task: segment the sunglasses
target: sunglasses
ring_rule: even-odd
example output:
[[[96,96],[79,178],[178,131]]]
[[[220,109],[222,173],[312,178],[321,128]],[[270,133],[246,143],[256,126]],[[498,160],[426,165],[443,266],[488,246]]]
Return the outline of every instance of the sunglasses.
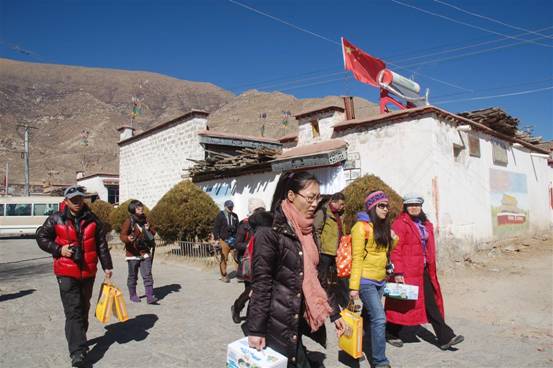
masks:
[[[377,204],[377,207],[381,209],[389,209],[389,204],[388,204],[381,203]]]
[[[73,187],[68,190],[67,189],[67,194],[71,194],[77,192],[77,191],[82,192],[84,193],[85,191],[84,187],[80,187],[80,186],[78,187]]]

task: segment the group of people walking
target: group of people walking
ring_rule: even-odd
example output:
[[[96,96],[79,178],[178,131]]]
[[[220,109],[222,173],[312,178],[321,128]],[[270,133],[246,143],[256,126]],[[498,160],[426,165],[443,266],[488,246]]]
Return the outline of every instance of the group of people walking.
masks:
[[[380,190],[369,192],[351,230],[351,274],[348,279],[337,277],[336,257],[339,244],[346,231],[343,216],[346,199],[342,193],[336,193],[323,203],[318,179],[307,171],[281,174],[268,211],[263,200],[251,198],[248,204],[248,217],[240,222],[233,211],[234,203],[228,200],[214,222],[213,236],[221,246],[220,280],[228,283],[227,262],[232,253],[238,263],[238,277],[244,279],[244,290],[231,306],[232,320],[237,323],[242,322],[241,313],[249,301],[244,326],[250,347],[260,350],[268,346],[286,356],[290,367],[312,367],[308,354],[302,340],[305,335],[326,347],[325,322],[330,319],[339,337],[346,331],[347,326],[340,313],[352,300],[360,298],[364,308],[365,337],[370,339],[371,351],[365,354],[373,367],[391,367],[386,352],[386,342],[398,347],[416,338],[417,326],[430,322],[436,335],[436,345],[445,350],[463,341],[445,322],[443,300],[436,270],[436,249],[433,226],[422,209],[424,198],[410,193],[403,198],[403,212],[392,222],[389,214],[390,204],[388,194]],[[37,242],[40,248],[53,256],[54,266],[66,319],[65,332],[73,367],[84,367],[88,348],[86,336],[92,289],[99,259],[107,279],[111,278],[113,265],[107,244],[105,226],[90,210],[84,201],[85,191],[83,187],[73,186],[65,189],[63,205],[58,212],[51,215],[37,231]],[[153,238],[155,231],[146,218],[143,204],[133,199],[128,207],[129,216],[122,225],[120,237],[124,244],[128,269],[127,283],[130,301],[138,303],[137,282],[139,269],[143,279],[147,304],[157,304],[153,288],[152,263],[154,255]],[[387,280],[418,286],[418,300],[396,300],[388,298],[382,303],[383,294]],[[246,254],[252,257],[246,261],[252,262],[248,277],[242,274]]]
[[[250,347],[260,350],[267,346],[287,356],[290,367],[312,367],[302,339],[305,335],[326,347],[325,321],[329,319],[334,325],[338,336],[345,332],[346,326],[339,313],[350,301],[359,298],[363,303],[365,337],[370,339],[371,352],[365,352],[372,367],[391,367],[386,352],[386,342],[398,347],[416,338],[418,326],[430,322],[436,335],[436,345],[444,351],[464,340],[463,336],[455,334],[445,321],[442,295],[436,272],[436,249],[433,227],[422,209],[424,198],[410,193],[403,198],[403,212],[392,222],[389,215],[390,203],[387,193],[379,190],[368,193],[364,202],[365,210],[358,213],[356,221],[351,229],[352,261],[350,279],[336,277],[336,254],[341,237],[346,234],[343,219],[346,197],[341,193],[333,194],[327,203],[321,206],[320,184],[316,177],[307,172],[284,173],[277,184],[269,212],[262,207],[251,208],[248,219],[240,223],[244,230],[237,233],[236,248],[238,255],[242,254],[246,240],[255,235],[253,251],[253,279],[245,283],[245,290],[231,307],[234,322],[241,323],[240,313],[249,297],[245,329]],[[418,300],[397,300],[388,298],[382,303],[386,281],[416,285],[419,290]]]

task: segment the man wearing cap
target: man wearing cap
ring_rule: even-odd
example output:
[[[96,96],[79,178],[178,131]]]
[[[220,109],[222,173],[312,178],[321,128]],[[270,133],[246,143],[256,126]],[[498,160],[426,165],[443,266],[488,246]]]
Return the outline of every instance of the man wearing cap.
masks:
[[[112,276],[112,262],[105,236],[105,228],[100,220],[93,214],[84,201],[85,189],[79,186],[71,186],[64,191],[64,209],[49,216],[41,227],[37,229],[36,237],[39,248],[53,255],[54,261],[54,272],[57,278],[60,294],[65,315],[65,333],[73,367],[82,367],[86,365],[85,361],[88,350],[86,334],[88,327],[88,317],[93,286],[99,258],[107,279]]]
[[[230,281],[227,274],[227,263],[229,254],[234,246],[236,239],[236,234],[238,223],[238,216],[233,212],[234,204],[231,200],[224,201],[224,209],[215,217],[213,232],[214,240],[218,241],[221,248],[221,256],[220,265],[221,281],[229,283]]]

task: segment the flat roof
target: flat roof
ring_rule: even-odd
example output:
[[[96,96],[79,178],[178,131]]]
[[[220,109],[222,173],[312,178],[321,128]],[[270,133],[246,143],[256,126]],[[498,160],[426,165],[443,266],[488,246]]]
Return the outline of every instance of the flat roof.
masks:
[[[288,150],[279,155],[274,161],[280,161],[298,157],[309,156],[324,153],[331,152],[348,146],[347,142],[341,139],[331,139],[316,143],[297,147]]]
[[[115,178],[119,178],[119,176],[118,174],[100,173],[96,173],[85,176],[84,176],[76,180],[78,181],[95,177],[104,177]]]
[[[212,137],[223,138],[252,141],[269,143],[280,144],[280,141],[277,139],[265,137],[251,136],[245,135],[241,135],[230,133],[215,131],[208,130],[204,130],[197,133],[199,135]]]
[[[184,122],[185,119],[189,120],[197,116],[204,117],[210,116],[208,112],[201,110],[196,110],[194,109],[190,111],[169,121],[163,123],[154,127],[144,131],[129,138],[122,141],[118,142],[118,145],[121,146],[128,144],[146,137],[156,133],[174,126],[180,123]]]
[[[327,105],[327,106],[320,108],[303,111],[295,115],[294,115],[296,119],[300,119],[317,113],[320,113],[328,111],[336,111],[343,112],[345,111],[344,107],[343,107],[336,105]]]

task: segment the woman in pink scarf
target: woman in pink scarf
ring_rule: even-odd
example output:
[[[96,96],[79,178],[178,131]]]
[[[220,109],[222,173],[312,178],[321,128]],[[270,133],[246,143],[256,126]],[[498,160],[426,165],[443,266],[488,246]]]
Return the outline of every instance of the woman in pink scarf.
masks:
[[[324,324],[328,316],[335,324],[339,336],[346,326],[340,317],[337,303],[329,298],[325,288],[324,280],[320,280],[317,268],[319,261],[319,248],[313,236],[313,223],[315,211],[320,198],[319,183],[316,177],[306,172],[282,174],[274,194],[271,209],[273,216],[273,227],[257,228],[255,235],[252,293],[246,326],[248,333],[249,345],[259,350],[268,346],[288,357],[288,367],[311,367],[301,339],[305,334],[326,347],[326,332]]]

